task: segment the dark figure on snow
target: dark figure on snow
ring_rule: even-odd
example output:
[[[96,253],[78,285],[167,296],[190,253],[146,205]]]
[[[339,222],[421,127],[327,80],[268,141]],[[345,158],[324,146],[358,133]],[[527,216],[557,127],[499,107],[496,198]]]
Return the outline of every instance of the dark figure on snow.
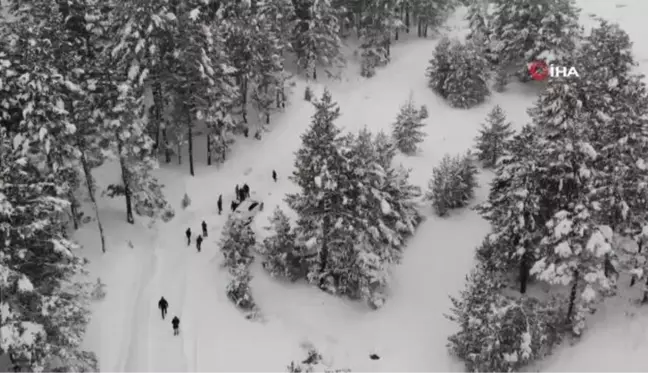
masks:
[[[237,202],[233,201],[231,203],[231,208],[232,212],[234,212],[238,206],[239,204]]]
[[[218,214],[221,215],[222,211],[222,194],[220,194],[218,200],[217,204],[218,210]]]
[[[272,177],[275,183],[276,181],[277,183],[277,174],[275,170],[273,170],[272,173]]]
[[[158,308],[160,309],[161,313],[162,319],[164,319],[167,313],[168,305],[168,303],[164,297],[161,297],[161,298],[158,303]]]
[[[246,184],[244,184],[243,189],[242,187],[245,198],[249,198],[250,196],[250,189],[248,185]]]
[[[208,235],[207,229],[207,225],[205,221],[202,221],[201,228],[202,226],[202,235],[205,237],[209,236]]]
[[[243,202],[245,199],[245,192],[243,188],[240,188],[239,191],[239,195],[238,193],[237,199],[239,202]]]
[[[240,199],[240,192],[239,187],[237,184],[235,187],[235,195],[237,199]]]
[[[187,245],[189,246],[191,242],[191,229],[189,228],[187,228],[186,233],[187,241]]]
[[[172,320],[173,329],[174,333],[174,335],[178,335],[179,333],[179,325],[180,321],[178,317],[176,315]]]
[[[198,252],[202,251],[201,250],[201,246],[203,239],[203,237],[202,236],[198,236],[196,242],[196,247]]]
[[[249,128],[246,127],[243,131],[244,137],[248,138],[249,136]]]

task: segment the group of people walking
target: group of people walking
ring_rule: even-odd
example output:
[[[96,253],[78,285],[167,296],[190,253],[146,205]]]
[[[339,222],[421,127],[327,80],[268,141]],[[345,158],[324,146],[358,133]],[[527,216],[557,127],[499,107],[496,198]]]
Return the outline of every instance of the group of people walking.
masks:
[[[231,209],[233,213],[241,203],[250,197],[250,190],[249,185],[245,184],[239,188],[239,184],[235,186],[235,192],[236,200],[232,201]],[[196,248],[198,252],[201,252],[201,247],[204,237],[208,237],[207,222],[202,221],[201,226],[202,234],[196,238]],[[164,321],[167,314],[169,304],[167,300],[162,296],[158,303],[158,307],[161,313],[161,316]],[[180,319],[175,315],[172,320],[172,324],[174,336],[179,334]],[[187,228],[185,233],[187,240],[187,246],[191,246],[191,241],[192,233],[191,228]],[[218,214],[221,215],[222,211],[222,194],[220,194],[217,202]],[[273,181],[277,182],[277,173],[273,169],[272,174]]]

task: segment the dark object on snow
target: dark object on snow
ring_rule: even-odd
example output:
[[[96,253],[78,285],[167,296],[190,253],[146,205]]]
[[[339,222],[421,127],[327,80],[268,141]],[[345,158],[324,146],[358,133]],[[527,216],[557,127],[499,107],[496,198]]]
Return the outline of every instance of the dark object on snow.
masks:
[[[187,228],[186,233],[187,241],[187,245],[189,246],[191,242],[191,229],[189,228]]]
[[[163,319],[164,319],[167,312],[168,307],[168,303],[164,297],[161,297],[161,298],[158,303],[158,307],[161,311],[162,320]]]
[[[207,225],[205,221],[202,221],[201,228],[202,226],[202,235],[205,237],[209,236],[208,235],[207,229]]]
[[[235,201],[232,201],[231,205],[231,209],[233,213],[239,205],[240,204]]]
[[[277,174],[275,170],[273,170],[272,173],[272,177],[275,183],[276,181],[277,183]]]
[[[244,136],[247,138],[249,137],[249,128],[246,127],[243,131]]]
[[[237,199],[240,199],[240,192],[239,187],[237,184],[235,187],[235,195]]]
[[[242,190],[243,188],[243,190],[245,197],[245,198],[249,198],[250,196],[250,189],[248,185],[246,184],[244,184]]]
[[[380,358],[381,357],[376,354],[371,354],[369,355],[370,359],[375,360],[379,360]]]
[[[217,204],[218,210],[218,214],[221,215],[222,211],[222,194],[220,194],[218,200]]]
[[[257,202],[252,203],[249,207],[248,210],[248,211],[252,211],[255,207],[259,205],[259,203]]]
[[[172,320],[173,329],[174,333],[174,335],[178,335],[179,333],[179,325],[180,321],[178,317],[176,315]]]
[[[198,252],[202,251],[201,250],[201,246],[203,239],[203,237],[202,236],[198,236],[197,240],[196,241],[196,247]]]
[[[262,202],[259,207],[259,211],[263,211],[264,207],[264,203]]]

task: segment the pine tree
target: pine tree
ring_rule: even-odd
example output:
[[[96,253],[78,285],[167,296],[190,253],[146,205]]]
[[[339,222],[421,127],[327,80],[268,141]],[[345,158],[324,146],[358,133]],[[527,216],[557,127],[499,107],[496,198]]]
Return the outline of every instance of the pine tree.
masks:
[[[445,77],[443,91],[448,102],[453,107],[466,109],[471,108],[485,101],[490,94],[488,86],[488,63],[473,43],[461,44],[457,42],[449,50],[451,67],[449,74]]]
[[[558,314],[556,302],[541,303],[533,298],[523,298],[519,300],[501,294],[504,285],[496,280],[492,273],[479,265],[467,278],[466,289],[462,291],[459,298],[451,297],[452,306],[451,313],[445,317],[458,324],[460,331],[450,336],[448,346],[451,353],[463,360],[467,371],[518,371],[525,366],[548,355],[554,346],[560,342],[560,335],[556,327]]]
[[[301,265],[300,258],[297,254],[295,246],[296,236],[291,226],[289,218],[278,206],[270,219],[270,226],[266,228],[272,235],[264,239],[262,249],[263,253],[266,257],[263,263],[263,267],[274,277],[279,276],[295,280],[306,275],[302,274],[299,270]]]
[[[342,44],[339,35],[339,24],[337,11],[331,5],[330,0],[304,0],[295,2],[295,9],[298,20],[293,36],[293,48],[297,54],[299,65],[310,79],[317,80],[317,66],[321,64],[325,67],[334,67],[341,66],[344,62],[341,51]]]
[[[478,251],[478,256],[490,269],[509,274],[516,271],[520,284],[520,292],[525,294],[530,276],[530,270],[536,259],[540,257],[538,246],[544,234],[544,226],[549,217],[543,207],[545,191],[544,184],[543,165],[539,158],[542,147],[542,141],[535,127],[526,126],[506,145],[506,152],[496,170],[496,175],[491,184],[488,200],[477,207],[477,211],[492,225],[492,231]]]
[[[376,132],[374,139],[374,144],[378,157],[377,163],[384,169],[388,169],[392,167],[392,163],[396,155],[396,151],[397,149],[393,141],[392,137],[383,131]]]
[[[439,165],[433,168],[433,174],[428,186],[428,191],[425,197],[432,202],[432,206],[438,216],[445,216],[450,210],[467,206],[468,202],[473,198],[475,189],[477,185],[476,179],[477,171],[469,155],[452,157],[446,155],[441,161]]]
[[[235,269],[240,264],[249,265],[253,258],[251,250],[256,241],[255,234],[246,222],[243,220],[233,217],[228,219],[222,232],[222,236],[219,242],[219,247],[225,258],[223,265],[229,269]]]
[[[433,58],[429,61],[429,65],[426,71],[426,75],[428,78],[428,86],[434,91],[445,98],[447,96],[445,92],[445,82],[447,77],[450,73],[452,68],[450,57],[450,50],[453,44],[452,40],[447,37],[443,37],[437,44],[434,51]]]
[[[365,77],[372,77],[375,73],[376,67],[384,66],[389,63],[391,50],[390,50],[392,34],[396,32],[401,24],[396,13],[397,2],[390,0],[385,0],[381,1],[371,2],[365,4],[360,21],[361,51],[361,75]]]
[[[527,77],[527,64],[548,55],[560,58],[569,55],[574,51],[580,31],[578,20],[579,11],[574,5],[574,0],[516,0],[510,1],[496,0],[490,18],[489,33],[491,37],[492,53],[500,68],[508,70],[512,69]]]
[[[421,112],[415,105],[412,94],[404,105],[401,106],[400,111],[393,126],[392,136],[396,146],[402,153],[409,155],[415,154],[419,143],[423,142],[426,135],[421,129],[426,125],[423,122],[423,116]]]
[[[488,44],[489,38],[489,32],[487,18],[488,18],[487,9],[488,4],[482,0],[472,0],[472,1],[468,8],[466,18],[469,22],[469,27],[470,31],[466,38],[468,40],[474,41],[476,43],[483,43]]]
[[[485,168],[491,168],[496,166],[499,158],[503,155],[507,142],[514,132],[511,128],[511,123],[506,121],[506,115],[500,106],[496,105],[488,115],[486,120],[486,124],[482,124],[482,128],[480,130],[480,134],[476,140],[477,144],[476,146],[478,151],[477,156],[478,160],[483,162]]]

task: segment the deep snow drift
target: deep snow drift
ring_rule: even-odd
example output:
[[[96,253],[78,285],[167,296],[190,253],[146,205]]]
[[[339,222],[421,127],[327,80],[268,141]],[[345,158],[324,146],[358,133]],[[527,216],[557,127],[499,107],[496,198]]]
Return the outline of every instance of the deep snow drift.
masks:
[[[196,147],[196,177],[189,176],[187,165],[164,165],[158,174],[166,186],[166,194],[178,213],[173,221],[149,228],[143,219],[132,226],[125,223],[122,200],[100,200],[101,215],[106,228],[109,252],[102,256],[94,224],[88,224],[75,236],[85,247],[85,254],[92,260],[91,273],[107,284],[108,296],[96,305],[85,345],[97,353],[103,371],[284,371],[290,361],[305,358],[301,345],[309,342],[319,349],[328,365],[338,369],[348,368],[354,371],[461,371],[463,365],[447,355],[446,339],[455,327],[442,316],[449,308],[448,294],[456,294],[473,263],[473,252],[488,230],[487,224],[467,208],[443,220],[430,215],[410,243],[403,263],[394,269],[392,295],[383,309],[373,312],[358,304],[337,298],[301,284],[286,284],[271,279],[255,264],[252,291],[264,315],[264,322],[248,322],[225,297],[226,273],[220,267],[221,256],[216,244],[237,184],[249,183],[254,198],[265,202],[264,212],[255,218],[256,229],[265,226],[269,215],[294,186],[286,178],[292,172],[293,156],[313,112],[312,105],[301,98],[306,83],[298,80],[285,113],[276,115],[263,141],[240,138],[229,160],[222,166],[206,167],[201,145]],[[412,91],[415,103],[428,105],[430,115],[426,129],[428,136],[418,156],[398,159],[412,170],[412,182],[425,188],[434,166],[445,153],[458,154],[471,147],[481,122],[494,104],[499,104],[518,128],[527,122],[526,112],[539,87],[514,85],[504,94],[496,94],[484,105],[466,112],[450,108],[427,88],[424,73],[436,41],[411,38],[393,46],[393,61],[370,80],[361,79],[352,63],[343,81],[326,83],[343,114],[337,124],[348,131],[357,131],[366,125],[372,130],[388,129],[400,107]],[[603,308],[582,341],[574,347],[560,350],[542,366],[542,370],[640,370],[648,366],[648,314],[609,313]],[[638,42],[642,37],[642,17],[648,5],[637,0],[618,1],[582,0],[583,22],[587,24],[591,12],[618,22]],[[199,233],[201,220],[207,221],[209,234],[200,253],[186,243],[184,232],[187,227]],[[94,172],[101,186],[118,178],[117,169],[108,165]],[[485,199],[490,174],[482,173],[475,203]],[[162,294],[170,303],[168,319],[162,321],[156,304]],[[450,33],[462,33],[465,26],[460,14],[448,23]],[[176,314],[181,320],[181,336],[173,337],[170,319]],[[219,217],[215,201],[223,193],[225,213]],[[179,204],[185,191],[193,201],[185,211]],[[637,61],[648,61],[648,50],[636,49]],[[313,84],[315,95],[321,95],[323,84]],[[280,175],[277,184],[270,178],[273,168]],[[380,360],[368,359],[371,352],[380,355]]]

